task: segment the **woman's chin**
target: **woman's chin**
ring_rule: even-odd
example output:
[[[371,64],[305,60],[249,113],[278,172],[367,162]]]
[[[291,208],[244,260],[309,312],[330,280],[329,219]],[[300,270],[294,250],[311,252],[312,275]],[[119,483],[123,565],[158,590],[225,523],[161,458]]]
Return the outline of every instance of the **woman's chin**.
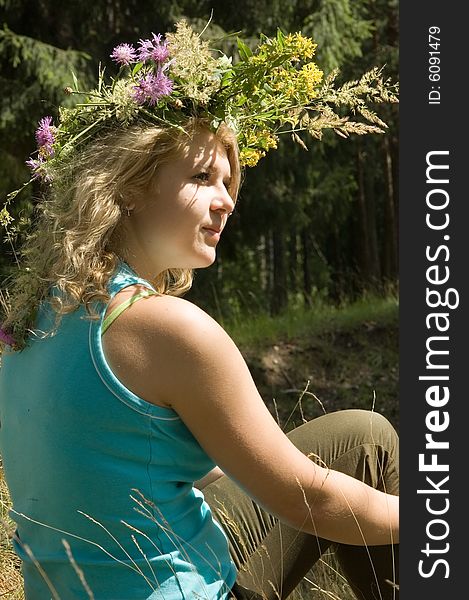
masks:
[[[197,267],[194,268],[205,268],[210,266],[215,262],[216,258],[216,252],[214,248],[213,251],[206,254],[200,262],[202,263]]]
[[[216,258],[216,254],[215,247],[206,252],[198,254],[198,256],[193,259],[183,263],[179,263],[179,267],[174,267],[172,268],[193,269],[197,269],[206,268],[210,266],[215,262]]]
[[[201,253],[198,258],[197,263],[191,268],[205,268],[211,266],[215,262],[216,258],[216,251],[215,247],[211,248],[207,248],[205,252]]]

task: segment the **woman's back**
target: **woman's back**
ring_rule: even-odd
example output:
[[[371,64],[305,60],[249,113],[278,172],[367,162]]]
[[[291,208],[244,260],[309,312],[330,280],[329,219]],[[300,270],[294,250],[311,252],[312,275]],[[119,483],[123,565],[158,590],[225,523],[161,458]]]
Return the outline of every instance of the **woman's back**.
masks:
[[[72,567],[62,539],[70,544],[72,555],[82,568],[87,583],[97,598],[123,599],[200,597],[205,598],[225,598],[236,577],[235,567],[229,556],[227,540],[200,491],[192,485],[215,466],[174,410],[149,403],[133,393],[117,379],[104,358],[101,341],[101,327],[106,307],[102,304],[99,321],[84,320],[85,308],[64,316],[57,334],[44,340],[36,339],[22,352],[4,356],[0,376],[0,449],[13,503],[12,518],[17,521],[19,538],[35,541],[30,548],[61,598],[88,598],[84,585]],[[43,578],[21,545],[15,542],[16,549],[23,560],[27,599],[42,600],[51,596]],[[138,283],[153,287],[121,261],[108,287],[112,297],[123,287]],[[48,329],[50,313],[41,309],[37,329]]]

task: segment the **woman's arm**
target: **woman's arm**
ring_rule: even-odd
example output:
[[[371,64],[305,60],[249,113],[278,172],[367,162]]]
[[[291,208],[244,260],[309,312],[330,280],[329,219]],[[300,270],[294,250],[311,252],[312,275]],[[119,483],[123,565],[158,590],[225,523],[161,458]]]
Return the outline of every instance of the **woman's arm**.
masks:
[[[218,323],[196,306],[180,298],[165,296],[152,296],[134,310],[135,326],[131,330],[144,341],[144,361],[154,397],[173,407],[207,453],[227,476],[233,479],[257,502],[266,510],[291,526],[337,542],[360,545],[378,545],[398,542],[398,497],[385,494],[347,475],[319,466],[303,454],[282,431],[261,398],[247,366],[235,344]]]
[[[211,483],[215,481],[225,474],[223,472],[217,465],[208,473],[204,477],[199,480],[195,481],[193,485],[200,490],[201,490],[205,487]]]

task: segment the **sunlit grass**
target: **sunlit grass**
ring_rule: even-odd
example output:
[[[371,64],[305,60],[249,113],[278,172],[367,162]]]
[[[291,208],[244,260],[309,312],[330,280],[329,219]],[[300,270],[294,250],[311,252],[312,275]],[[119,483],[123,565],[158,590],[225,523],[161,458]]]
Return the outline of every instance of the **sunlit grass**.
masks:
[[[21,572],[20,571],[20,561],[14,552],[11,543],[11,535],[13,534],[15,527],[8,515],[8,511],[11,505],[7,487],[3,476],[3,472],[0,465],[0,598],[8,600],[24,600]]]
[[[228,322],[222,324],[239,346],[255,347],[260,344],[292,339],[300,340],[315,333],[321,333],[328,330],[337,330],[346,331],[364,323],[378,322],[384,325],[395,319],[398,313],[398,300],[396,296],[383,297],[366,297],[354,303],[339,308],[319,303],[314,307],[289,309],[280,315],[272,316],[267,314],[245,315],[241,318],[234,318]]]

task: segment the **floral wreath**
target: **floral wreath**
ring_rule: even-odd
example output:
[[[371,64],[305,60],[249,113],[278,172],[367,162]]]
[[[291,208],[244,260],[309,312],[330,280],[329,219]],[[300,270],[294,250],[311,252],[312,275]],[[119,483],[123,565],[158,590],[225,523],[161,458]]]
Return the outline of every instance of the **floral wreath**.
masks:
[[[338,88],[333,87],[339,71],[334,68],[325,79],[321,69],[312,61],[317,45],[311,38],[295,33],[286,35],[278,28],[276,37],[270,38],[261,33],[258,47],[253,52],[241,39],[237,38],[239,61],[233,65],[233,59],[217,49],[218,57],[213,56],[214,49],[183,20],[175,24],[176,32],[164,34],[152,34],[152,39],[141,39],[137,48],[127,43],[116,45],[110,56],[120,67],[118,75],[106,83],[103,70],[100,66],[97,88],[89,91],[81,91],[73,73],[74,86],[65,88],[65,94],[77,96],[78,100],[74,108],[59,107],[58,124],[54,125],[52,116],[42,118],[36,131],[37,155],[26,162],[32,171],[32,179],[39,178],[48,183],[53,180],[55,167],[105,126],[113,123],[126,127],[137,121],[170,125],[183,130],[184,118],[191,114],[207,117],[214,132],[223,121],[235,131],[240,152],[240,165],[252,167],[271,149],[277,147],[278,134],[291,132],[294,140],[307,148],[297,132],[305,130],[314,138],[322,139],[322,129],[329,128],[346,138],[349,133],[383,133],[387,126],[366,104],[370,102],[397,102],[398,84],[381,78],[382,69],[373,68],[356,81],[350,81]],[[334,112],[333,106],[344,106],[361,115],[366,122],[353,121]]]

